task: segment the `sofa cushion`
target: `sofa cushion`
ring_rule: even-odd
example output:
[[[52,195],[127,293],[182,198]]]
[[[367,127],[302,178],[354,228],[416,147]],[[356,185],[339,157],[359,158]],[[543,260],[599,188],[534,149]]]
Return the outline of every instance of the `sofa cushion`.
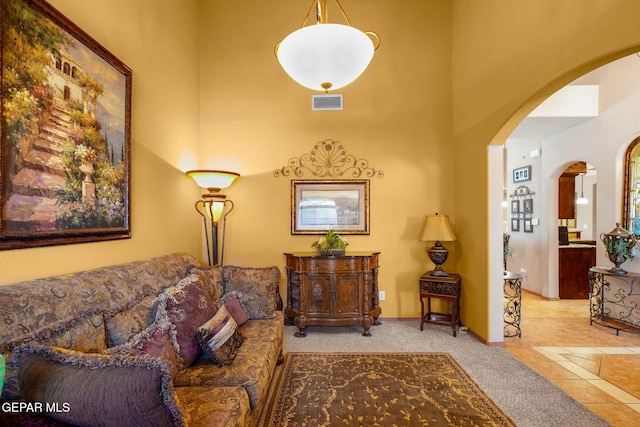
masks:
[[[218,308],[225,306],[229,312],[236,322],[239,327],[245,324],[249,320],[249,316],[248,314],[241,304],[235,292],[225,295],[216,302]]]
[[[19,348],[20,370],[20,388],[26,400],[32,402],[58,402],[61,410],[48,412],[49,417],[62,421],[80,425],[123,426],[160,426],[183,425],[182,413],[175,400],[168,363],[162,359],[145,356],[107,355],[87,354],[33,343]]]
[[[195,274],[201,277],[205,289],[210,295],[212,300],[215,301],[222,297],[224,293],[224,287],[222,277],[222,267],[218,265],[214,266],[195,266],[190,269],[189,274]]]
[[[214,316],[198,328],[197,333],[197,337],[202,349],[216,365],[221,366],[230,365],[235,357],[237,349],[239,348],[243,341],[236,322],[229,312],[226,306],[224,305],[218,309]]]
[[[241,328],[244,339],[243,343],[237,351],[236,357],[231,365],[220,367],[214,365],[207,359],[201,358],[189,368],[179,372],[174,382],[176,387],[189,386],[228,386],[241,385],[246,389],[253,411],[266,399],[269,387],[283,344],[283,314],[278,310],[276,318],[265,320],[251,320]],[[264,338],[258,339],[253,336],[261,330],[265,336],[273,334],[273,338]],[[245,335],[245,330],[251,331],[249,336]]]
[[[78,316],[79,312],[92,313],[118,311],[140,300],[147,295],[156,295],[166,288],[174,285],[185,276],[188,269],[197,264],[196,259],[189,254],[172,254],[156,258],[110,266],[59,276],[0,286],[0,319],[4,319],[3,326],[0,330],[0,350],[5,343],[20,343],[25,335],[63,319]]]
[[[102,314],[90,316],[85,314],[78,318],[69,318],[41,328],[25,336],[24,342],[37,341],[44,345],[76,350],[86,353],[98,353],[106,349],[106,332]],[[5,399],[18,399],[22,397],[19,388],[17,376],[19,371],[18,361],[13,358],[13,352],[6,351],[6,375],[1,397]]]
[[[46,328],[51,330],[50,334],[46,331],[38,331],[34,334],[35,340],[39,337],[46,337],[39,340],[42,344],[74,350],[87,353],[97,353],[106,349],[106,334],[104,318],[102,314],[63,321]]]
[[[200,277],[196,275],[189,275],[173,287],[169,288],[159,296],[158,312],[155,318],[159,321],[169,321],[173,326],[171,337],[178,352],[178,370],[190,366],[202,352],[196,336],[197,328],[211,318],[217,312],[217,307],[203,287]]]
[[[185,424],[191,427],[235,427],[249,425],[250,404],[246,391],[240,386],[216,387],[195,387],[175,387],[175,394],[180,402]]]
[[[16,377],[18,366],[12,363],[11,351],[15,347],[31,339],[46,339],[51,335],[52,325],[58,325],[62,320],[101,313],[113,314],[133,305],[149,295],[157,295],[164,289],[174,285],[185,276],[187,271],[198,263],[192,255],[176,253],[151,259],[110,266],[59,276],[0,286],[0,318],[3,322],[0,332],[0,352],[7,356],[7,369],[4,388],[2,394],[2,399],[15,399],[20,398]],[[35,334],[44,328],[48,330],[49,336],[45,337]]]
[[[107,317],[105,323],[108,341],[111,346],[118,346],[124,344],[130,340],[135,334],[139,333],[153,323],[157,309],[157,295],[151,295],[144,298],[133,306],[122,311],[110,317]]]
[[[171,378],[174,379],[177,374],[177,366],[176,351],[168,333],[172,325],[168,323],[156,322],[151,325],[141,332],[133,336],[131,340],[124,344],[104,350],[104,354],[134,355],[139,356],[146,355],[163,358],[171,364]]]
[[[280,271],[277,267],[255,268],[232,266],[224,266],[222,270],[222,275],[226,293],[236,292],[241,303],[249,315],[252,320],[275,318],[275,313],[278,307],[278,291],[280,276]]]

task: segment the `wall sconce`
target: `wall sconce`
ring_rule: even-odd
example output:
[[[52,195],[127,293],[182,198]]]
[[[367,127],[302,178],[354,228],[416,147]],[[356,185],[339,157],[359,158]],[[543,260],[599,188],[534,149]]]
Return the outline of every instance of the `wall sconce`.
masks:
[[[427,250],[430,259],[435,265],[435,269],[428,274],[434,276],[448,276],[448,273],[442,270],[441,265],[445,262],[448,257],[449,251],[442,245],[441,241],[455,241],[456,237],[452,229],[447,215],[440,215],[436,214],[427,216],[425,222],[423,232],[420,240],[425,241],[435,241],[434,246]]]
[[[346,14],[338,0],[334,0],[343,15],[347,25],[335,24],[328,23],[328,14],[326,0],[314,0],[305,18],[301,28],[290,34],[275,46],[275,53],[280,64],[288,75],[299,84],[311,89],[326,92],[346,86],[359,77],[369,64],[380,42],[378,35],[373,32],[364,32],[352,27]],[[316,13],[316,25],[305,26],[310,15],[315,7]]]
[[[234,208],[234,203],[226,198],[226,195],[220,193],[221,190],[230,186],[236,178],[240,176],[239,173],[215,170],[191,170],[186,172],[188,176],[194,179],[199,186],[206,189],[208,193],[202,195],[202,199],[195,202],[195,210],[203,217],[203,221],[207,251],[207,261],[210,266],[218,264],[218,222],[222,217],[223,223],[220,256],[220,264],[223,265],[224,253],[224,244],[226,224],[226,218]],[[228,205],[229,209],[224,211]]]

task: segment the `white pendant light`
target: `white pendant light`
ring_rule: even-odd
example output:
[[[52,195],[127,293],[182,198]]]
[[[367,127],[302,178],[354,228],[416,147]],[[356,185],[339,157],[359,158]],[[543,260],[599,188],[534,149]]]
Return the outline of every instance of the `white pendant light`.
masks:
[[[588,199],[584,197],[584,174],[580,174],[581,176],[581,196],[576,200],[576,204],[580,205],[584,205],[588,204]]]
[[[348,19],[338,0],[335,0],[348,25],[332,24],[327,22],[326,0],[314,0],[301,29],[294,31],[278,44],[275,49],[278,60],[287,74],[298,83],[310,89],[326,92],[344,87],[359,77],[368,66],[379,43],[379,37],[373,32],[363,32],[351,27]],[[316,24],[304,27],[309,16],[315,5],[316,11]]]

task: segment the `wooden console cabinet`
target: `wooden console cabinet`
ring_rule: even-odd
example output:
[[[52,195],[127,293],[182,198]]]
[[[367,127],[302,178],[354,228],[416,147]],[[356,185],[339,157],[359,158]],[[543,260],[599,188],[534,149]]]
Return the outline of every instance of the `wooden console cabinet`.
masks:
[[[285,253],[287,277],[287,305],[285,309],[286,321],[293,323],[300,329],[296,336],[302,337],[306,336],[305,328],[310,325],[334,326],[361,325],[364,329],[363,336],[370,336],[370,326],[376,324],[381,313],[378,297],[378,282],[379,252],[348,252],[345,256],[329,257],[321,256],[314,252],[302,252],[298,253]]]
[[[587,299],[589,294],[589,279],[588,274],[591,267],[595,266],[596,262],[596,250],[595,246],[574,244],[569,246],[560,246],[558,251],[559,253],[559,297],[562,299]]]

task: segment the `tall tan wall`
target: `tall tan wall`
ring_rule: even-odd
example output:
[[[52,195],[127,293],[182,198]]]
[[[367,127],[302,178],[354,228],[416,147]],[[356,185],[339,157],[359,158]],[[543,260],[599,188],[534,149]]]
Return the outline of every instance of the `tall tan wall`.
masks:
[[[273,53],[275,44],[302,24],[308,5],[297,0],[271,2],[249,1],[244,3],[202,0],[201,4],[201,134],[203,167],[234,170],[243,175],[226,191],[237,207],[229,220],[225,263],[284,266],[284,251],[309,251],[317,236],[290,235],[290,177],[273,177],[273,171],[287,164],[289,159],[308,153],[319,140],[330,139],[340,141],[348,152],[384,172],[384,178],[371,178],[371,196],[370,235],[348,237],[350,250],[381,250],[380,289],[386,291],[386,300],[381,303],[384,317],[419,317],[418,279],[430,266],[425,251],[425,243],[418,241],[425,215],[437,212],[450,215],[455,228],[453,153],[451,137],[451,1],[344,1],[344,6],[353,26],[378,33],[382,41],[370,66],[357,81],[337,92],[344,95],[344,111],[311,112],[311,92],[294,82],[284,73]],[[331,22],[343,22],[332,2],[328,2]],[[455,271],[454,255],[444,267]],[[318,178],[307,172],[303,179]]]
[[[71,0],[52,0],[51,4],[95,39],[133,70],[131,157],[131,239],[116,241],[0,251],[0,283],[5,284],[37,277],[42,277],[128,261],[178,251],[200,255],[199,224],[193,214],[193,201],[199,192],[181,170],[194,166],[198,148],[199,99],[197,25],[196,2],[162,0],[144,1],[117,0],[82,2]]]

